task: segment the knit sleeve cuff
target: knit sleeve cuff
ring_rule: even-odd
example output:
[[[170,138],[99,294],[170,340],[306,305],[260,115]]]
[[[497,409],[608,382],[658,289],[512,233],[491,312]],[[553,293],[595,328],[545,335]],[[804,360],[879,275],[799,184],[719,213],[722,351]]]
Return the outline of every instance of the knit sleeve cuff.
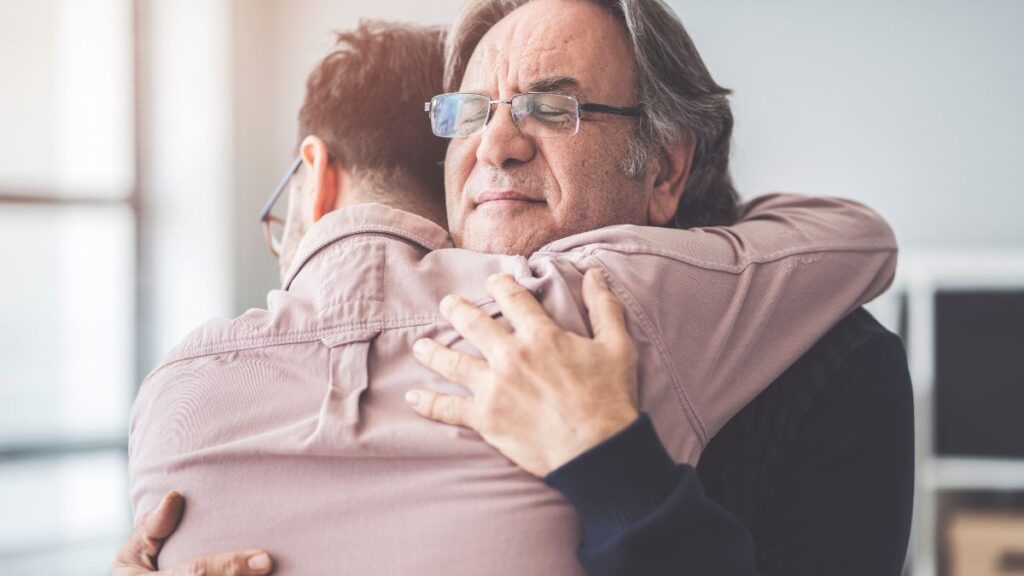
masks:
[[[648,415],[642,412],[637,420],[608,439],[554,470],[544,477],[545,483],[559,491],[574,507],[583,526],[585,539],[604,538],[627,529],[657,509],[671,495],[679,480],[680,474],[674,462],[660,441]]]

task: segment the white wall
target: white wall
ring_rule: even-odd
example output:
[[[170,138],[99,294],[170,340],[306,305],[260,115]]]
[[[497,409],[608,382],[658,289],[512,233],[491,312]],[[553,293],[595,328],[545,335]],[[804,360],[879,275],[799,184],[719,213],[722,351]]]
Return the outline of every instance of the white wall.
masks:
[[[1024,165],[1024,76],[1019,60],[1024,53],[1024,2],[1013,0],[958,1],[942,0],[827,2],[808,0],[746,1],[742,0],[672,1],[717,80],[734,91],[735,133],[734,174],[745,195],[781,189],[862,199],[888,217],[904,247],[1024,246],[1024,190],[1018,172]]]
[[[904,248],[1024,246],[1024,194],[1016,174],[1024,152],[1024,76],[1015,61],[1024,55],[1024,3],[1013,0],[960,1],[940,0],[825,2],[810,0],[669,0],[684,21],[717,81],[733,90],[736,121],[733,162],[737,184],[746,197],[774,190],[845,196],[865,201],[890,219]],[[447,23],[460,5],[458,0],[425,3],[406,0],[381,0],[371,3],[331,0],[268,0],[260,2],[235,1],[236,27],[255,19],[259,35],[238,30],[241,40],[236,39],[236,76],[247,58],[253,69],[235,84],[236,121],[240,110],[245,120],[236,130],[236,169],[245,186],[237,188],[239,215],[236,239],[237,268],[236,309],[263,304],[265,291],[276,283],[276,269],[263,254],[253,216],[287,164],[294,146],[296,119],[307,73],[330,45],[329,31],[354,25],[359,17],[400,19],[426,23]]]

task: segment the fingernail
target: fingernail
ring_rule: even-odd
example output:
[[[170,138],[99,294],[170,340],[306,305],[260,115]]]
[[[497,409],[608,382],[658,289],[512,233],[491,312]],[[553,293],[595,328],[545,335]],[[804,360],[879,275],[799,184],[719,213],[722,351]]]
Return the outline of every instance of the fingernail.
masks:
[[[175,491],[167,493],[157,506],[155,510],[167,509],[177,497],[181,497],[179,493]]]
[[[410,390],[405,393],[404,398],[406,402],[415,407],[419,404],[419,395],[416,391]]]
[[[247,561],[247,565],[249,569],[264,572],[268,571],[271,567],[271,561],[269,555],[265,553],[261,553],[251,557]]]
[[[607,288],[607,282],[603,270],[595,268],[593,274],[594,279],[601,288]]]
[[[456,300],[455,295],[447,295],[440,301],[440,309],[442,312],[446,312],[455,304]]]
[[[413,353],[418,357],[425,357],[430,345],[427,339],[418,339],[414,344],[413,349]]]

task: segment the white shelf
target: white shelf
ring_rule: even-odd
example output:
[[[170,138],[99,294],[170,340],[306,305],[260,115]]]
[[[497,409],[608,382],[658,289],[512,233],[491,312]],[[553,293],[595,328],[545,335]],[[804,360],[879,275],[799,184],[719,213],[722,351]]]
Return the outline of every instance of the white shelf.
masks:
[[[934,457],[924,464],[921,470],[923,487],[933,490],[983,490],[1006,491],[1024,491],[1024,460],[1008,460],[977,458]]]
[[[939,499],[943,492],[970,491],[1024,491],[1024,460],[941,456],[935,453],[933,442],[935,428],[933,394],[935,359],[935,301],[937,293],[980,290],[1024,290],[1024,251],[1017,247],[977,247],[968,249],[901,250],[896,277],[887,301],[876,305],[891,318],[900,319],[899,300],[906,303],[907,352],[915,398],[915,425],[917,464],[914,516],[909,553],[911,573],[915,576],[936,576],[941,547]]]

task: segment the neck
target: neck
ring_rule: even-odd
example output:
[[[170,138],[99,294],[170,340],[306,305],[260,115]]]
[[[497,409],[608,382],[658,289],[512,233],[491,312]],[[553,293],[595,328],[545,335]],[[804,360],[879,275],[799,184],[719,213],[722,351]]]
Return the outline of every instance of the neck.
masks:
[[[432,221],[447,230],[446,212],[443,195],[438,192],[426,190],[418,183],[402,178],[362,178],[353,184],[345,198],[339,197],[339,208],[356,204],[377,203],[415,214]]]

